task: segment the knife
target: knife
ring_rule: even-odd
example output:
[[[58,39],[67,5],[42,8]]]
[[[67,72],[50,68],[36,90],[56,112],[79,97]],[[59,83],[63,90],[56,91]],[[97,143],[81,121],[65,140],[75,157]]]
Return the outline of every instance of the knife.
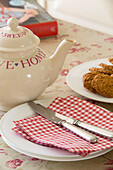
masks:
[[[82,122],[82,121],[71,118],[58,113],[56,113],[57,117],[58,117],[65,120],[70,123],[74,125],[78,125],[76,126],[81,127],[96,133],[102,136],[109,138],[113,138],[113,131],[103,128],[97,126],[84,122]]]
[[[74,119],[63,115],[52,111],[53,113],[53,115],[54,113],[56,117],[66,121],[71,124],[74,125],[78,125],[76,126],[81,127],[96,133],[105,137],[112,138],[113,138],[113,131],[106,129],[93,125],[90,124],[85,122],[81,122],[80,120],[76,120]],[[33,102],[28,102],[29,105],[33,103],[38,106],[40,104],[36,104]],[[41,106],[45,109],[50,110],[44,107],[44,106],[40,105]]]
[[[74,125],[69,122],[67,121],[69,120],[65,120],[65,118],[63,119],[57,116],[59,114],[39,104],[35,104],[35,103],[31,101],[29,102],[28,103],[28,104],[33,110],[34,111],[42,116],[46,118],[52,122],[56,124],[60,125],[68,129],[81,137],[86,140],[92,143],[96,143],[97,141],[97,137],[94,135]]]

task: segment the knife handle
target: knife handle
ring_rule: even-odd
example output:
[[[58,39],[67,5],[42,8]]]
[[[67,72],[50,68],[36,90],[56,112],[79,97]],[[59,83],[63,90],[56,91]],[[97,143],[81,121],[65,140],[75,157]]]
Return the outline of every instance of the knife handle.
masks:
[[[72,124],[77,125],[80,127],[82,127],[91,131],[99,134],[106,137],[113,138],[113,131],[108,130],[100,127],[98,127],[94,125],[89,124],[84,122],[82,122],[78,120],[79,121],[74,121],[76,122]]]
[[[62,126],[70,130],[81,137],[92,143],[96,143],[97,141],[97,137],[94,135],[76,126],[69,123],[64,120],[63,119],[60,123]]]

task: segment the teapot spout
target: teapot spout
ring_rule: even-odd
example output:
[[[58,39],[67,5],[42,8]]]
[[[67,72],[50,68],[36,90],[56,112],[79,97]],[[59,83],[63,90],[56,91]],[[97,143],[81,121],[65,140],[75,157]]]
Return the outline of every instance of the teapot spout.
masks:
[[[65,60],[66,55],[68,51],[71,47],[71,46],[75,44],[76,42],[77,41],[73,40],[64,39],[59,45],[53,55],[49,58],[51,61],[51,76],[49,84],[50,85],[56,80],[61,70]]]

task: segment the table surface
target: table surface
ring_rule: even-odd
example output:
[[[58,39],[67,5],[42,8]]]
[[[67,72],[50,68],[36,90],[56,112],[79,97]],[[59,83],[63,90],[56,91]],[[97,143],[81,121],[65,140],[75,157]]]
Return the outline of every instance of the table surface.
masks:
[[[82,99],[85,99],[91,102],[101,106],[111,111],[113,111],[113,109],[112,104],[109,104],[90,100],[78,94],[70,89],[66,83],[66,77],[70,70],[74,67],[84,62],[97,59],[113,57],[113,37],[110,35],[105,34],[92,30],[73,24],[58,20],[58,22],[59,32],[57,37],[54,37],[41,39],[40,47],[43,49],[48,56],[51,56],[60,42],[65,38],[70,39],[75,39],[77,40],[77,44],[70,49],[68,53],[64,64],[61,72],[59,76],[55,82],[49,87],[46,90],[39,98],[39,99],[44,100],[50,100],[55,97],[59,96],[63,97],[69,95],[73,95]],[[1,136],[0,137],[0,170],[18,169],[19,170],[55,170],[91,170],[113,170],[113,150],[108,153],[98,157],[92,159],[79,161],[69,162],[60,162],[40,160],[40,159],[30,157],[15,151],[6,144],[3,140]],[[0,118],[5,114],[1,110],[0,114]]]

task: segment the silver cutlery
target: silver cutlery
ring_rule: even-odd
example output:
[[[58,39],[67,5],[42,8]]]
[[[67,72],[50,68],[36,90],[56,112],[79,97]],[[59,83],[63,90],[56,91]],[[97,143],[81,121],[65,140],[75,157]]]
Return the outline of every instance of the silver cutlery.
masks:
[[[59,114],[39,104],[35,104],[35,103],[31,101],[27,103],[29,104],[28,105],[37,113],[41,115],[46,118],[52,122],[56,124],[58,124],[68,129],[84,139],[85,139],[90,142],[92,143],[96,143],[98,139],[97,138],[96,136],[88,132],[87,131],[80,128],[74,125],[70,122],[68,120],[66,116],[66,120],[64,116],[63,120],[60,116],[58,117]]]
[[[63,115],[52,111],[53,110],[48,109],[43,106],[39,104],[35,104],[34,102],[28,102],[28,104],[32,107],[35,112],[37,112],[42,115],[44,114],[44,118],[45,117],[50,120],[53,115],[56,117],[54,118],[58,118],[62,119],[58,121],[62,121],[61,122],[64,123],[63,121],[67,121],[66,122],[71,124],[73,125],[77,125],[77,127],[81,127],[96,133],[105,137],[112,138],[113,138],[113,131],[111,131],[107,129],[103,128],[93,125],[90,124],[85,122],[81,122],[80,120],[76,120],[74,119]],[[80,134],[82,133],[78,134],[78,135],[82,135]],[[41,110],[41,111],[39,110],[40,108]],[[48,117],[49,115],[49,119]],[[81,130],[80,132],[82,132]],[[77,133],[76,131],[75,133]]]
[[[96,133],[105,137],[109,138],[113,138],[113,131],[103,128],[97,126],[84,122],[83,122],[79,120],[74,119],[60,114],[58,113],[56,113],[57,117],[64,119],[70,123],[74,125],[78,125],[76,126],[81,127]]]

